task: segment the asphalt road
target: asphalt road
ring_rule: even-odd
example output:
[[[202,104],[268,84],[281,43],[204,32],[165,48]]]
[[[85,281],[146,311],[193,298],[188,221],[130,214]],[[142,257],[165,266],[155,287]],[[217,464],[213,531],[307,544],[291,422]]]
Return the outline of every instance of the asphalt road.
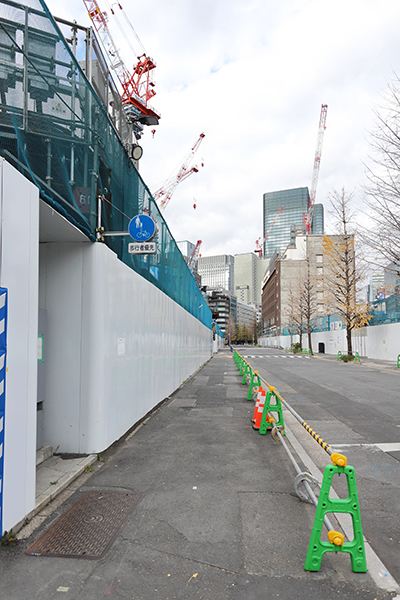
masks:
[[[400,583],[400,377],[400,370],[390,369],[378,362],[365,364],[353,363],[345,364],[331,357],[317,356],[313,357],[295,356],[280,350],[239,346],[238,350],[269,384],[274,386],[288,403],[334,450],[347,456],[349,464],[355,467],[362,520],[363,532],[373,549],[395,579]],[[321,469],[329,462],[329,458],[309,435],[307,450]],[[344,481],[335,481],[335,488],[341,497],[347,497]]]
[[[242,347],[240,353],[255,357],[247,359],[329,443],[347,455],[356,472],[366,550],[368,573],[353,572],[347,552],[327,552],[317,573],[304,570],[315,514],[312,504],[299,501],[294,492],[294,469],[283,447],[269,435],[261,436],[250,427],[254,404],[246,399],[249,387],[244,385],[229,349],[223,349],[177,389],[148,418],[102,454],[103,461],[93,465],[93,472],[83,474],[18,533],[18,544],[0,546],[0,600],[98,600],[104,597],[117,600],[258,600],[262,598],[285,600],[389,600],[399,596],[399,569],[398,486],[398,450],[388,455],[376,443],[395,443],[398,438],[396,399],[397,373],[384,373],[357,365],[344,365],[316,358],[290,358],[281,352]],[[286,435],[304,468],[322,470],[330,461],[327,454],[285,409]],[[110,523],[119,510],[98,505],[106,495],[115,501],[132,492],[139,503],[116,537],[110,541]],[[72,520],[71,512],[90,493],[95,503]],[[335,475],[334,490],[346,498],[346,477]],[[44,553],[31,546],[45,535],[51,551]],[[111,544],[105,555],[92,556],[99,543]],[[60,534],[54,532],[59,516],[65,525]],[[343,528],[349,542],[353,537]],[[67,543],[68,552],[61,551]]]

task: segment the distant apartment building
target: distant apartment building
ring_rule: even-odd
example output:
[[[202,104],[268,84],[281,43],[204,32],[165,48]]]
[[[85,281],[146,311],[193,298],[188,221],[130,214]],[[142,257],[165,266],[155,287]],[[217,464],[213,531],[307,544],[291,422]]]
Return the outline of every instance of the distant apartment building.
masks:
[[[252,305],[243,303],[238,300],[237,303],[237,321],[236,323],[237,327],[236,332],[238,328],[240,324],[242,328],[242,331],[245,326],[250,335],[254,334],[257,321],[257,315],[256,308]]]
[[[296,234],[299,229],[304,233],[304,215],[308,212],[309,200],[309,191],[307,187],[303,187],[266,193],[263,195],[263,235],[267,237],[264,242],[263,252],[265,258],[271,258],[277,250],[281,255],[289,245],[293,245]],[[322,204],[318,204],[314,206],[312,226],[312,234],[323,234],[324,230],[324,213]]]
[[[230,338],[235,331],[235,325],[237,321],[237,297],[225,290],[210,290],[207,295],[207,303],[212,312],[213,318],[217,323],[225,336],[225,340],[228,342]]]
[[[234,295],[234,257],[230,255],[217,255],[213,256],[203,256],[199,258],[198,265],[198,272],[201,277],[202,285],[207,287],[207,290],[227,290],[230,294]]]
[[[265,333],[272,335],[279,335],[284,334],[286,329],[292,327],[292,318],[291,313],[294,301],[302,281],[307,277],[308,261],[310,270],[310,277],[313,287],[313,319],[335,311],[333,307],[328,303],[329,295],[326,283],[327,270],[330,268],[323,250],[323,235],[298,235],[295,239],[295,247],[287,249],[284,256],[280,256],[277,251],[271,259],[263,281],[262,300],[262,313]],[[330,236],[334,241],[338,241],[341,236]]]
[[[263,329],[264,333],[268,333],[270,335],[280,335],[281,323],[280,279],[280,272],[281,262],[278,257],[278,253],[274,253],[276,254],[271,258],[269,267],[265,274],[262,286],[262,309]]]

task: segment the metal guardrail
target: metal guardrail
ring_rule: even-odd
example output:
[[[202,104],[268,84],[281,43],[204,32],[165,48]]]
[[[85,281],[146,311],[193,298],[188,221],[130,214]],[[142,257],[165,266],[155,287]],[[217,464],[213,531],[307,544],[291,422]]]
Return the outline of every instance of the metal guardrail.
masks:
[[[308,571],[318,571],[321,565],[322,557],[325,552],[348,552],[351,557],[352,571],[357,572],[366,572],[367,568],[359,505],[354,468],[347,465],[347,457],[333,451],[330,445],[310,427],[307,423],[284,399],[275,388],[259,375],[243,357],[235,350],[233,356],[242,377],[242,383],[250,382],[250,388],[246,399],[251,400],[258,391],[263,390],[263,384],[268,390],[262,409],[263,413],[258,432],[263,435],[270,428],[273,439],[281,443],[297,473],[294,484],[296,494],[301,500],[313,503],[316,509],[315,519],[307,554],[304,569]],[[332,464],[326,466],[318,500],[314,492],[319,483],[309,472],[302,472],[284,438],[284,425],[282,411],[282,405],[288,410],[330,457]],[[342,513],[349,513],[352,517],[354,537],[352,541],[345,542],[343,533],[336,531],[327,514]],[[349,494],[348,498],[334,500],[330,497],[333,475],[337,473],[346,475]],[[328,528],[328,542],[321,541],[321,532],[323,524]],[[278,421],[270,415],[268,411],[278,415]],[[275,403],[271,403],[271,396],[275,397]]]

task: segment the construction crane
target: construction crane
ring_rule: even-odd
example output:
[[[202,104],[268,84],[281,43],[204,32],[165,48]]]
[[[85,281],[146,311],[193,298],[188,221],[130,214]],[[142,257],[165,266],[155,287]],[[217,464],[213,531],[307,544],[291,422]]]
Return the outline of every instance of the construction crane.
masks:
[[[319,124],[316,149],[314,161],[312,180],[310,191],[308,212],[303,216],[303,220],[306,232],[307,235],[311,234],[312,221],[317,187],[320,164],[323,139],[326,126],[326,119],[328,106],[323,104],[321,107],[320,119]]]
[[[202,241],[203,240],[198,240],[196,245],[192,252],[187,264],[189,268],[192,272],[195,267],[199,257],[200,248]]]
[[[197,166],[190,167],[190,165],[196,152],[205,136],[205,134],[201,133],[197,141],[185,157],[182,164],[177,173],[169,178],[153,195],[154,200],[158,203],[160,210],[164,210],[169,202],[177,186],[193,173],[197,173],[199,169]]]
[[[264,244],[276,221],[278,217],[283,209],[283,205],[278,212],[275,218],[266,234],[261,243],[261,237],[255,242],[256,244],[256,249],[254,252],[259,254],[259,258],[262,258],[264,251],[263,253]]]
[[[107,13],[100,10],[97,0],[83,0],[100,42],[108,58],[110,67],[116,75],[122,87],[122,92],[121,97],[125,109],[129,114],[129,107],[138,121],[141,116],[145,125],[153,125],[158,124],[159,115],[149,106],[148,101],[155,96],[154,84],[152,80],[152,71],[156,66],[153,60],[144,53],[137,57],[138,62],[134,67],[132,74],[127,68],[113,39],[108,24],[109,17]],[[122,10],[121,4],[117,6]],[[114,13],[113,9],[110,10]]]

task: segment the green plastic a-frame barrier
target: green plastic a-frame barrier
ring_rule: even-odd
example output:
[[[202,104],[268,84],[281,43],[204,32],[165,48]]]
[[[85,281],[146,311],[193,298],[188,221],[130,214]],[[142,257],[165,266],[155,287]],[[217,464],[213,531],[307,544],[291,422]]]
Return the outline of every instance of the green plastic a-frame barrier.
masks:
[[[321,565],[322,557],[325,552],[346,552],[350,553],[353,572],[366,572],[367,568],[359,505],[354,466],[341,467],[334,465],[327,465],[325,469],[316,511],[315,519],[305,563],[304,570],[309,571],[319,571]],[[354,539],[350,542],[343,542],[340,546],[334,543],[321,541],[321,534],[324,518],[327,513],[349,513],[352,518]],[[333,477],[337,473],[344,474],[347,478],[349,496],[345,499],[331,499],[329,495]],[[327,537],[334,539],[335,535]]]
[[[241,360],[239,368],[240,375],[242,375],[243,374],[247,364],[245,360],[246,359],[241,358]]]
[[[258,371],[253,371],[251,375],[249,391],[248,393],[247,400],[252,400],[254,395],[258,390],[261,386],[261,382],[260,377]]]
[[[279,397],[275,395],[274,390],[276,391],[275,388],[271,388],[266,394],[265,402],[260,424],[259,432],[261,435],[265,435],[268,429],[272,429],[273,426],[280,427],[284,427],[284,422],[283,418],[282,405]],[[278,419],[273,422],[268,420],[268,412],[273,412],[278,414]],[[284,435],[284,429],[280,432]]]
[[[250,364],[246,362],[244,370],[242,371],[243,375],[242,382],[243,385],[247,383],[247,377],[251,377],[252,370]]]

